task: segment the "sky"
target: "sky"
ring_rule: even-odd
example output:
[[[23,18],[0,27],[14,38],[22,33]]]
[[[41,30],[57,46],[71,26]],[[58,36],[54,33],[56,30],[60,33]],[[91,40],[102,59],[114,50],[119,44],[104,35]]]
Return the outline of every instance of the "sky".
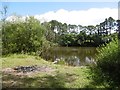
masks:
[[[29,16],[33,16],[42,22],[44,21],[57,20],[63,23],[81,25],[93,25],[98,24],[103,21],[105,20],[103,19],[110,17],[110,16],[117,20],[118,16],[118,2],[2,2],[2,6],[7,5],[8,7],[8,20],[11,19],[14,14],[19,15],[23,16],[21,17]]]

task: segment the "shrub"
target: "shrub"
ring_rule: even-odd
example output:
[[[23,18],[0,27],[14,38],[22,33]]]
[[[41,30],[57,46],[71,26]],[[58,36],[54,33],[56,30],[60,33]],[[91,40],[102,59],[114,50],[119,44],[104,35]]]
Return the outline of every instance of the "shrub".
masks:
[[[120,49],[118,45],[118,40],[114,40],[108,44],[107,45],[107,46],[101,48],[103,49],[98,49],[99,54],[97,56],[97,65],[92,68],[93,74],[93,80],[94,80],[98,83],[100,83],[108,85],[110,87],[120,87]]]
[[[17,53],[26,52],[24,53],[32,52],[36,52],[38,49],[39,48],[42,46],[42,38],[44,34],[44,29],[38,20],[33,18],[34,17],[29,17],[28,19],[27,17],[25,21],[17,21],[7,22],[3,25],[2,32],[2,45],[3,47],[2,54]]]

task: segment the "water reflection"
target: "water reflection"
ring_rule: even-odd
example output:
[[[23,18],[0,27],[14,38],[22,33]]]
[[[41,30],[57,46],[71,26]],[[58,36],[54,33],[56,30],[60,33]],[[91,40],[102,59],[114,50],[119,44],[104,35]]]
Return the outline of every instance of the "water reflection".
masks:
[[[92,47],[57,47],[55,48],[51,48],[49,52],[45,57],[46,60],[52,60],[54,64],[55,63],[58,64],[62,64],[74,66],[79,66],[90,65],[94,63],[95,63],[95,54],[97,53],[96,48]]]

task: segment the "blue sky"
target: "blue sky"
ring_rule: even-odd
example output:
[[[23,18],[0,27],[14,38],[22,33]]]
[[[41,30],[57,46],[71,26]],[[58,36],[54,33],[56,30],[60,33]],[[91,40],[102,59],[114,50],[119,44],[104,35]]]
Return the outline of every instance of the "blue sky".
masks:
[[[113,17],[115,19],[119,18],[118,17],[118,2],[6,2],[2,3],[3,6],[6,5],[8,6],[8,20],[12,19],[11,15],[13,15],[14,14],[23,16],[24,19],[27,15],[30,16],[32,15],[33,16],[37,19],[41,21],[41,22],[53,20],[56,20],[60,22],[70,24],[74,24],[79,25],[77,24],[84,25],[94,25],[98,24],[103,21],[106,19],[104,18]]]
[[[60,9],[64,9],[69,11],[74,10],[86,10],[90,8],[116,8],[118,7],[118,3],[116,2],[5,2],[7,3],[2,3],[2,5],[6,5],[8,6],[8,10],[9,14],[17,13],[15,14],[20,15],[33,15],[40,14],[50,11],[56,11]]]

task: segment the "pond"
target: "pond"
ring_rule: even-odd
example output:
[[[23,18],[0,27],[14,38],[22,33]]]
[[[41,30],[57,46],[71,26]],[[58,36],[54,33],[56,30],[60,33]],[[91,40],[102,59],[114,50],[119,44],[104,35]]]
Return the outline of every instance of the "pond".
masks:
[[[53,63],[62,64],[68,65],[71,66],[82,66],[95,64],[95,55],[97,52],[96,47],[55,47],[53,48],[52,48],[48,51],[50,52],[43,57],[47,60],[49,60],[53,62]]]

